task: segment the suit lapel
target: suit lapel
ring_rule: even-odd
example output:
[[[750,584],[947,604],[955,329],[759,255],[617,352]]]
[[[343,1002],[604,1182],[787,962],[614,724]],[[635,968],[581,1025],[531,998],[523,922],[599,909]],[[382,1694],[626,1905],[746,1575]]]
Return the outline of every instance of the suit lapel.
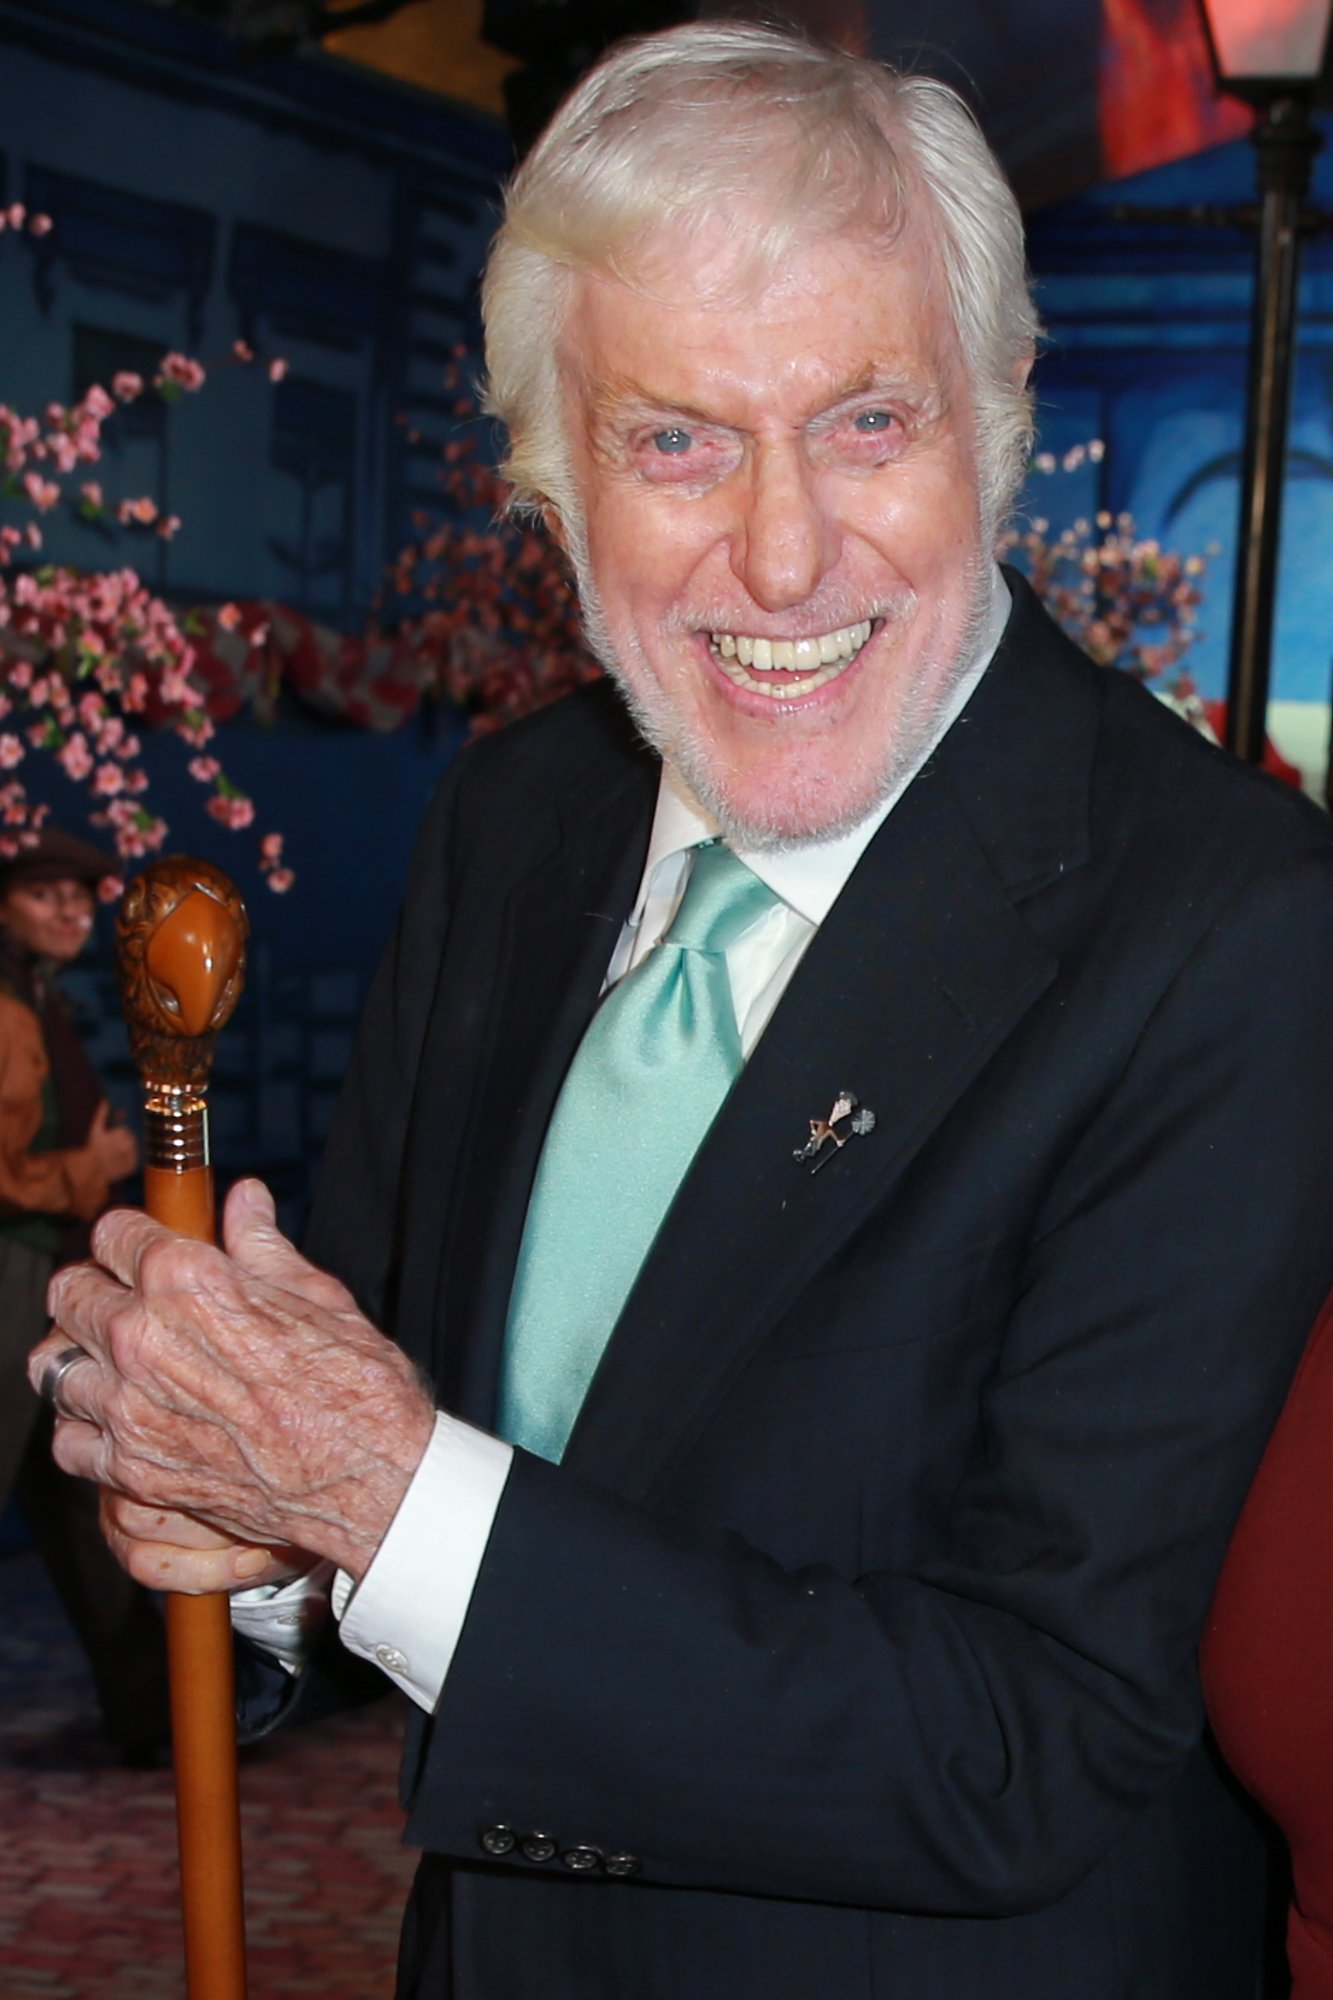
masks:
[[[699,1154],[652,1248],[594,1380],[565,1455],[567,1463],[635,1500],[649,1497],[769,1331],[892,1186],[1007,1035],[1056,976],[1058,962],[1025,921],[1020,904],[1048,882],[1077,868],[1087,855],[1088,778],[1097,702],[1086,661],[1071,662],[1040,612],[1022,594],[1005,644],[961,721],[885,823],[826,920]],[[875,1132],[853,1140],[815,1176],[791,1156],[843,1087],[876,1112]]]
[[[592,1013],[614,946],[639,884],[656,790],[655,760],[603,760],[566,790],[557,804],[553,839],[541,837],[550,824],[535,806],[526,849],[543,857],[504,891],[496,974],[491,989],[491,1033],[472,1080],[472,1108],[448,1254],[440,1262],[434,1314],[436,1376],[450,1406],[479,1424],[491,1423],[508,1300],[531,1185],[544,1135],[566,1069]],[[422,1102],[435,1102],[430,1078],[422,1078]],[[437,1053],[447,1063],[451,1050],[437,1037]]]

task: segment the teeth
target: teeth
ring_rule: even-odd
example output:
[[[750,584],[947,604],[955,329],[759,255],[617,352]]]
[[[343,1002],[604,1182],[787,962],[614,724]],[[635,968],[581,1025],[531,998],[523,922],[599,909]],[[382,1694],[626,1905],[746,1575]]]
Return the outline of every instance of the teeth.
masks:
[[[730,678],[741,686],[779,700],[807,694],[833,680],[859,652],[871,635],[872,621],[866,620],[813,638],[772,640],[716,631],[710,636],[714,652]],[[780,683],[758,678],[777,669],[800,672],[801,680]]]

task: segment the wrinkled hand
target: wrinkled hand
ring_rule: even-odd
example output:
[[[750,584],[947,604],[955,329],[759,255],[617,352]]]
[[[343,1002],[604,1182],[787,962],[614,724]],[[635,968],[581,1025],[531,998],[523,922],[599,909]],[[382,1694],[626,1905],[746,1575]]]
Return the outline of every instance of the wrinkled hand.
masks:
[[[232,1189],[224,1209],[222,1251],[180,1236],[134,1210],[116,1210],[99,1220],[93,1235],[94,1262],[69,1267],[53,1278],[47,1301],[55,1326],[29,1357],[29,1377],[36,1388],[46,1362],[73,1343],[91,1356],[64,1375],[54,1449],[58,1464],[151,1509],[189,1515],[230,1540],[269,1550],[292,1547],[330,1558],[358,1579],[369,1565],[429,1441],[434,1415],[431,1399],[406,1357],[363,1318],[345,1287],[304,1260],[275,1227],[272,1199],[260,1183],[245,1180]]]
[[[138,1148],[136,1139],[128,1127],[110,1124],[111,1108],[104,1099],[99,1105],[91,1123],[87,1144],[106,1180],[111,1183],[124,1179],[134,1172],[138,1162]]]
[[[285,1583],[305,1573],[317,1559],[307,1552],[289,1548],[265,1549],[231,1538],[190,1515],[166,1509],[147,1507],[123,1495],[102,1489],[100,1515],[102,1531],[114,1555],[133,1578],[149,1589],[192,1595],[204,1595]]]

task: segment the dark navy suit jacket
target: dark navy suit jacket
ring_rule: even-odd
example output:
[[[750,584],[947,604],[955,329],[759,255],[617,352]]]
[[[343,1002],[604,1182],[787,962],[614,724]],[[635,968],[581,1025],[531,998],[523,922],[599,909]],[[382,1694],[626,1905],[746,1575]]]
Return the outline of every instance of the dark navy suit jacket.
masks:
[[[1019,583],[1004,643],[961,718],[880,830],[819,933],[697,1157],[623,1311],[559,1469],[518,1453],[438,1713],[410,1730],[403,1778],[409,1837],[428,1854],[408,1918],[400,1993],[489,2000],[1253,2000],[1260,1893],[1257,1834],[1203,1747],[1194,1650],[1230,1527],[1333,1269],[1333,843],[1320,815],[1204,744],[1126,678],[1091,667]],[[434,1376],[442,1405],[491,1422],[508,1290],[544,1126],[640,878],[658,777],[607,689],[596,689],[464,753],[434,805],[336,1125],[311,1244]],[[878,1119],[815,1176],[792,1154],[846,1086]]]

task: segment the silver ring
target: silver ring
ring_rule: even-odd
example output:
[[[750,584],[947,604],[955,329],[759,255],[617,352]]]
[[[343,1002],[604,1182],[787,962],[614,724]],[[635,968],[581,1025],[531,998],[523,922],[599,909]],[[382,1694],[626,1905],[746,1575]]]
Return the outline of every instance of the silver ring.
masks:
[[[71,1414],[60,1401],[60,1389],[66,1375],[78,1362],[94,1358],[87,1351],[78,1345],[71,1345],[63,1350],[47,1363],[40,1378],[39,1393],[42,1400],[59,1416],[67,1417]]]

